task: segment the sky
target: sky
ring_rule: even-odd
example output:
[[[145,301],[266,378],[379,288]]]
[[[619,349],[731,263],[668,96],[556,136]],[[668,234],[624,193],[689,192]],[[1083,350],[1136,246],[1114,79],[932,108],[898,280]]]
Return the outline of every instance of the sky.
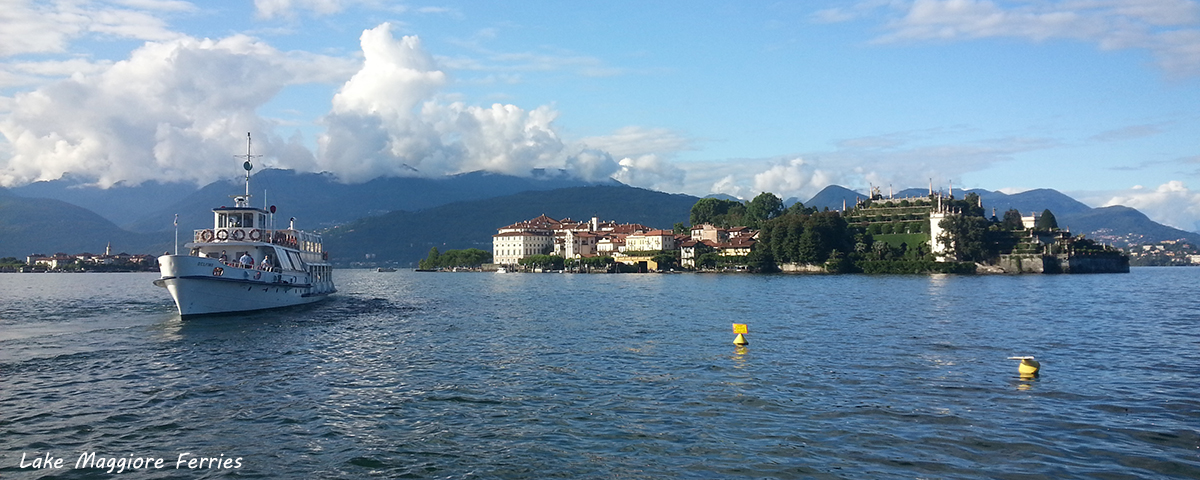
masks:
[[[160,180],[204,184],[242,174],[234,155],[246,152],[246,132],[252,133],[259,166],[334,173],[342,182],[357,183],[381,176],[438,176],[482,170],[523,176],[538,168],[593,180],[612,178],[632,186],[699,196],[721,193],[748,199],[762,192],[806,200],[831,183],[854,189],[977,188],[1011,193],[1053,187],[1094,207],[1121,205],[1137,208],[1160,223],[1200,232],[1200,0],[950,0],[605,2],[497,1],[410,3],[374,0],[187,1],[183,0],[0,0],[0,187],[65,177],[103,189]]]

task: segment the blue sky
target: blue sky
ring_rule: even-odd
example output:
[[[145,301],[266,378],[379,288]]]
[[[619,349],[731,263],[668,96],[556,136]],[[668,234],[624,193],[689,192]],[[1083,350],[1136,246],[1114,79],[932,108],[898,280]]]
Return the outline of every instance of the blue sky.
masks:
[[[949,186],[1016,192],[1034,188],[1055,188],[1094,206],[1120,204],[1138,208],[1159,222],[1194,231],[1200,225],[1200,116],[1200,4],[1191,0],[1075,0],[1059,1],[939,0],[836,2],[450,2],[423,4],[360,0],[262,0],[255,2],[197,2],[152,0],[32,2],[7,0],[0,16],[0,183],[9,186],[71,174],[102,187],[157,179],[203,183],[240,174],[230,156],[244,148],[245,131],[253,131],[265,165],[335,173],[349,183],[384,175],[442,175],[482,169],[520,175],[534,168],[562,169],[586,178],[611,177],[635,186],[696,195],[723,193],[749,198],[762,191],[806,199],[830,183],[852,188]]]

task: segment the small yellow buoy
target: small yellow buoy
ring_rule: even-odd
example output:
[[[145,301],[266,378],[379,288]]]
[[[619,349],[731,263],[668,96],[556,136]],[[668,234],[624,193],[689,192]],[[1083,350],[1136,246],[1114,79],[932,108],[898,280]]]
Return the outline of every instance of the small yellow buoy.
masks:
[[[1018,356],[1016,357],[1008,357],[1012,360],[1021,360],[1021,362],[1018,369],[1021,376],[1029,377],[1033,376],[1037,376],[1038,372],[1040,369],[1040,363],[1036,361],[1034,356]]]
[[[747,325],[734,323],[733,326],[733,332],[737,334],[733,342],[735,345],[742,346],[748,345],[748,341],[745,339],[744,334],[748,332]]]

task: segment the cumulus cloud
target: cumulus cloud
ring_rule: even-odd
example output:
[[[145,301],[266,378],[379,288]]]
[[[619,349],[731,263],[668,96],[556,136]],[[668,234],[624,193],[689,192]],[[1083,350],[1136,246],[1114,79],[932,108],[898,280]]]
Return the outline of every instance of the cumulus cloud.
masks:
[[[754,189],[760,192],[771,192],[783,198],[797,196],[823,188],[832,180],[832,175],[825,171],[810,166],[801,158],[795,158],[772,166],[768,169],[754,175]]]
[[[288,55],[250,37],[240,35],[218,40],[184,38],[162,42],[150,42],[133,52],[129,59],[117,62],[97,74],[76,73],[67,79],[12,97],[9,114],[0,121],[0,132],[8,141],[11,154],[0,160],[0,185],[10,185],[57,178],[68,172],[106,187],[121,181],[136,184],[150,179],[204,183],[226,176],[231,155],[243,147],[245,132],[260,132],[258,143],[281,143],[278,149],[296,156],[271,160],[279,167],[313,166],[312,153],[304,154],[277,137],[260,133],[273,131],[274,122],[259,117],[255,111],[287,84],[323,78],[333,71],[348,72],[348,62],[309,55]]]
[[[534,168],[567,168],[568,151],[552,125],[558,113],[546,106],[528,110],[512,105],[473,106],[458,102],[446,104],[439,101],[436,94],[447,82],[447,76],[423,49],[417,36],[407,36],[397,40],[391,34],[390,25],[386,23],[363,33],[361,40],[364,57],[363,67],[334,96],[331,113],[322,119],[328,130],[320,139],[319,165],[348,182],[360,182],[382,175],[414,175],[433,176],[480,170],[527,176]],[[597,166],[589,154],[575,159],[569,166],[592,168]]]
[[[881,10],[891,19],[886,23],[887,32],[876,40],[883,43],[922,40],[953,41],[997,37],[1018,38],[1036,41],[1062,38],[1089,42],[1104,50],[1127,49],[1143,49],[1152,53],[1163,70],[1173,75],[1200,75],[1200,4],[1193,0],[1134,0],[1026,2],[1022,1],[960,0],[916,0],[910,3],[869,1],[861,3],[852,9],[823,10],[814,14],[814,20],[826,22],[850,21]]]
[[[1189,231],[1200,231],[1200,192],[1192,192],[1182,181],[1171,181],[1152,189],[1136,186],[1126,191],[1114,194],[1102,206],[1121,205],[1137,209],[1156,221],[1173,227]]]
[[[128,3],[124,6],[85,2],[35,2],[28,0],[11,0],[5,2],[0,11],[0,25],[5,25],[0,31],[0,57],[31,53],[56,53],[65,51],[71,40],[86,34],[143,40],[160,41],[178,38],[183,36],[168,29],[164,20],[146,10],[167,11],[182,11],[191,9],[187,2],[153,2],[143,1]]]

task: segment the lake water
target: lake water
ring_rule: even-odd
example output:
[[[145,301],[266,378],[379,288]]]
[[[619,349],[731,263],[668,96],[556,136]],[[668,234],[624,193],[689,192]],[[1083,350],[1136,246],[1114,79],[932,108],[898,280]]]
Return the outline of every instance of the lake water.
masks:
[[[162,458],[165,463],[123,472],[125,478],[1200,478],[1200,268],[1134,268],[1130,274],[1054,276],[898,276],[456,274],[337,270],[340,293],[326,302],[297,309],[180,321],[166,291],[150,285],[156,274],[0,274],[0,478],[114,478],[118,459]],[[1021,380],[1013,355],[1036,355],[1043,365],[1039,378]],[[748,348],[734,347],[731,323],[748,323]],[[81,454],[91,454],[115,468],[74,468]],[[46,454],[65,460],[61,469],[27,468]],[[187,459],[216,458],[202,467],[188,468]]]

